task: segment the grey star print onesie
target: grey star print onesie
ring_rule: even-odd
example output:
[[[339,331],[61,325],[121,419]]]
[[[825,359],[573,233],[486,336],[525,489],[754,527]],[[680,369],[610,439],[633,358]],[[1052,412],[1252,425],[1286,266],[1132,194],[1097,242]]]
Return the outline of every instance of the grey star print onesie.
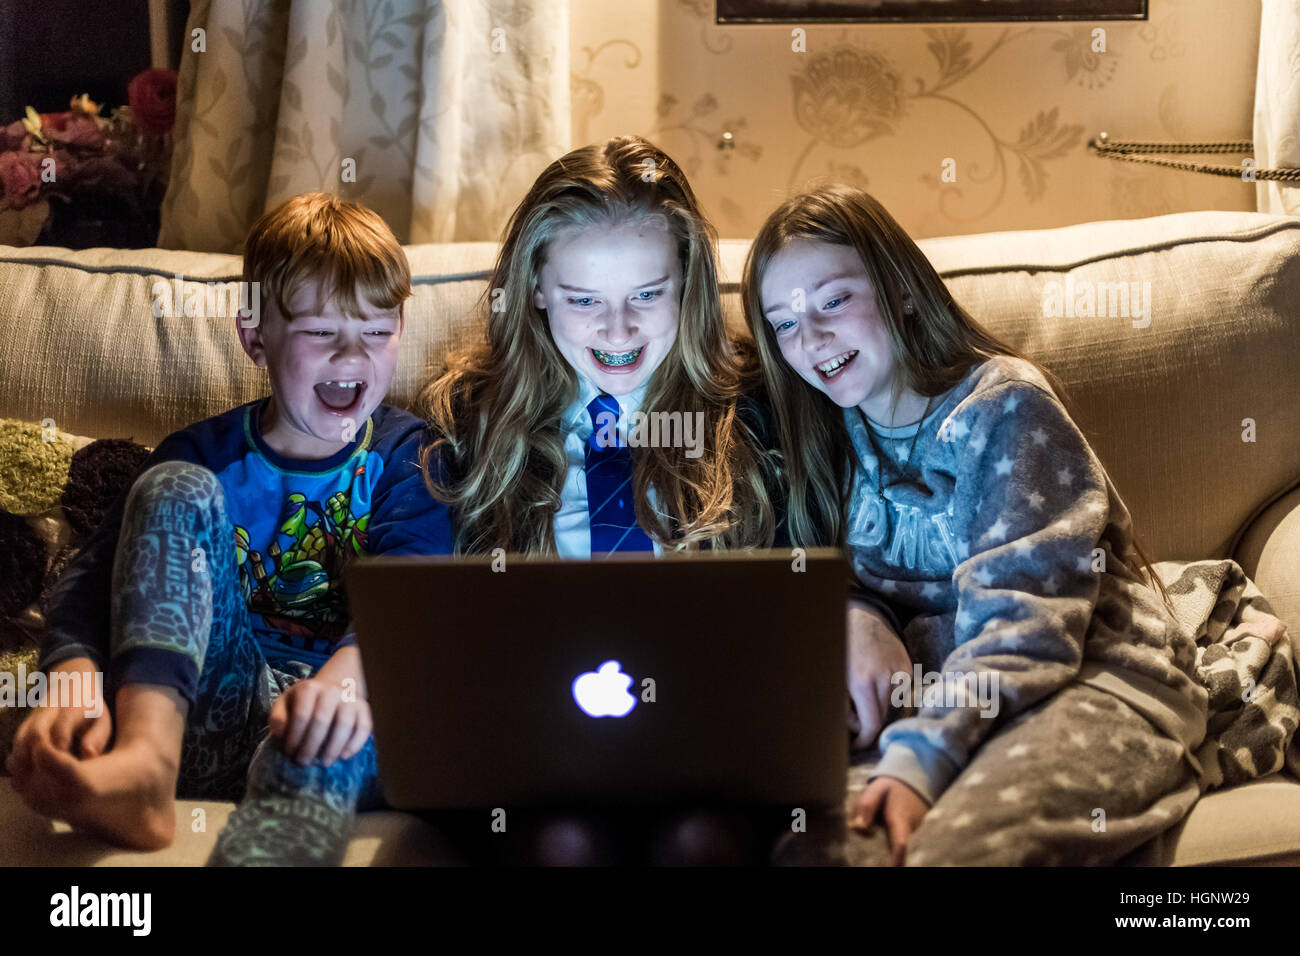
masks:
[[[855,407],[844,412],[857,460],[847,532],[853,565],[862,587],[888,602],[915,667],[911,684],[895,688],[918,711],[887,726],[878,739],[882,757],[870,775],[902,779],[933,805],[909,845],[908,862],[1097,862],[1113,859],[1177,821],[1198,795],[1194,751],[1206,733],[1207,693],[1194,679],[1195,643],[1140,576],[1130,516],[1094,452],[1036,367],[1003,355],[979,364],[915,426],[868,431]],[[887,458],[877,494],[878,448]],[[903,472],[910,481],[889,487]]]

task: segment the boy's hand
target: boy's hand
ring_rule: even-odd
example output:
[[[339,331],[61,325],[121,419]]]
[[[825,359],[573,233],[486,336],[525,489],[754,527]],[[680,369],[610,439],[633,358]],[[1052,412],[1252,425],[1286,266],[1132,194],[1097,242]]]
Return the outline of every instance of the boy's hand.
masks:
[[[31,773],[36,769],[35,756],[37,749],[43,747],[83,759],[102,755],[108,747],[112,732],[112,719],[106,702],[93,696],[99,693],[98,669],[88,657],[67,659],[52,668],[47,676],[58,673],[80,674],[79,680],[85,700],[70,702],[76,706],[56,706],[52,704],[33,708],[16,733],[11,751],[5,763],[6,770],[13,776],[15,789],[21,790]],[[55,686],[53,681],[47,679],[47,689]]]
[[[851,745],[853,749],[867,749],[874,743],[885,723],[889,712],[892,687],[891,678],[896,672],[911,673],[912,663],[905,647],[884,616],[875,608],[864,602],[850,601],[847,612],[848,689],[850,710],[849,725],[854,737]]]
[[[909,786],[896,777],[880,776],[871,781],[856,801],[849,815],[849,826],[867,833],[878,813],[883,817],[891,849],[891,866],[903,865],[907,842],[929,809],[929,803]]]
[[[327,767],[337,759],[348,759],[360,751],[372,733],[372,717],[368,703],[357,694],[355,685],[346,686],[317,676],[293,683],[274,703],[269,720],[269,731],[280,739],[283,751],[303,766],[318,758]]]

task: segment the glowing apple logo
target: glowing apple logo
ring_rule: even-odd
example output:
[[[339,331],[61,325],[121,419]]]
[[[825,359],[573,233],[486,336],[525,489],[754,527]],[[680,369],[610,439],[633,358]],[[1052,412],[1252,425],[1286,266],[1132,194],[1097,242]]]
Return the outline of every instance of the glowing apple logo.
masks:
[[[621,672],[619,661],[609,660],[599,666],[597,671],[580,674],[572,683],[572,693],[576,703],[587,715],[594,717],[622,717],[629,713],[636,705],[636,697],[627,691],[634,678]]]

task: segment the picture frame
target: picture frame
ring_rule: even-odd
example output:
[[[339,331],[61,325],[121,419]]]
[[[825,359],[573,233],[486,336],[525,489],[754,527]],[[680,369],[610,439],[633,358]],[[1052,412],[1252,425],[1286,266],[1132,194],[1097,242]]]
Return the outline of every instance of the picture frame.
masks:
[[[720,25],[767,23],[896,23],[1101,20],[1147,20],[1149,15],[1148,0],[716,0],[716,23]]]

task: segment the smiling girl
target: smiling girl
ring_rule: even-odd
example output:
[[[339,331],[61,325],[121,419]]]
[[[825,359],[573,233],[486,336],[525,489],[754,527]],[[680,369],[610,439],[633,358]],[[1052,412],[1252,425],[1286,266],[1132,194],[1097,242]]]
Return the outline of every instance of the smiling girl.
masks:
[[[853,806],[851,821],[861,831],[882,816],[895,863],[1009,864],[1113,861],[1182,818],[1199,795],[1194,752],[1206,730],[1206,691],[1192,680],[1196,647],[1161,599],[1164,589],[1135,541],[1130,515],[1094,452],[1065,409],[1054,376],[983,329],[959,306],[917,246],[872,196],[832,185],[795,197],[772,213],[752,244],[742,292],[776,418],[789,490],[789,527],[794,543],[847,546],[862,587],[888,601],[892,615],[855,602],[850,611],[850,690],[864,731],[856,742],[864,747],[875,738],[895,690],[920,712],[892,723],[878,735],[882,756]],[[940,680],[941,696],[909,686],[912,660]],[[961,696],[974,687],[993,690],[992,707],[984,694]],[[813,515],[832,515],[828,534]]]
[[[482,554],[497,548],[513,553],[588,558],[619,552],[769,547],[777,540],[777,516],[766,485],[772,478],[758,405],[745,396],[757,377],[728,336],[717,284],[714,233],[680,169],[667,155],[641,138],[622,137],[573,151],[548,166],[511,216],[490,282],[487,339],[478,347],[448,359],[448,372],[425,388],[419,406],[437,437],[422,459],[426,469],[434,496],[451,505],[457,553]],[[689,862],[735,860],[738,839],[719,820],[696,817],[667,829],[652,845],[651,857]],[[592,863],[606,858],[615,834],[584,819],[539,827],[531,860]],[[696,448],[680,444],[614,448],[601,436],[615,420],[622,437],[636,412],[674,415],[705,423]]]
[[[702,214],[684,176],[670,158],[641,138],[625,137],[573,151],[546,168],[510,219],[491,279],[487,341],[448,359],[448,372],[425,388],[419,404],[440,438],[425,453],[426,466],[436,456],[452,477],[432,489],[453,506],[458,553],[487,553],[498,546],[509,552],[583,557],[619,551],[770,546],[776,531],[775,513],[767,490],[756,406],[744,397],[756,377],[728,336],[717,285],[714,229]],[[635,411],[677,413],[705,423],[701,454],[690,456],[683,447],[661,445],[631,449],[626,522],[630,534],[610,548],[589,517],[587,460],[601,409],[618,416],[621,432]]]

